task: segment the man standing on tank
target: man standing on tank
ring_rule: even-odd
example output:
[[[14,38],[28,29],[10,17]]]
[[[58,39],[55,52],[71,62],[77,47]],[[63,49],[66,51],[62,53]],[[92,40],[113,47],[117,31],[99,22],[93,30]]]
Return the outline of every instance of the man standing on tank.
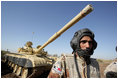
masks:
[[[71,46],[73,50],[72,54],[66,54],[66,55],[64,54],[56,61],[51,70],[48,76],[48,78],[99,78],[100,76],[99,65],[97,61],[95,60],[97,59],[90,58],[97,46],[97,42],[94,39],[94,33],[90,30],[86,28],[84,29],[82,29],[76,32],[75,33],[70,43]]]

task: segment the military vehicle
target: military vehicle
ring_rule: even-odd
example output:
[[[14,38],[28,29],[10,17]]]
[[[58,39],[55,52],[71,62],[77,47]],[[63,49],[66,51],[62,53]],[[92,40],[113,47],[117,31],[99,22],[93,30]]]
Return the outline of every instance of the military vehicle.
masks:
[[[32,42],[27,42],[24,48],[20,48],[18,49],[18,53],[9,53],[4,55],[4,57],[3,61],[8,63],[8,67],[9,66],[13,69],[13,73],[14,73],[18,76],[23,78],[27,78],[27,77],[29,78],[34,77],[32,78],[39,76],[40,74],[41,76],[43,72],[50,70],[53,64],[56,60],[53,56],[52,58],[45,55],[47,55],[47,52],[44,51],[43,48],[48,45],[48,44],[52,42],[63,33],[73,25],[79,21],[81,19],[91,12],[93,9],[94,8],[90,5],[87,5],[82,11],[69,22],[61,29],[57,32],[45,43],[41,46],[39,46],[35,49],[36,48],[32,48]]]
[[[28,41],[25,46],[24,48],[18,48],[18,53],[8,53],[4,55],[4,61],[2,62],[6,62],[8,63],[8,67],[9,65],[13,71],[13,73],[14,73],[18,76],[24,78],[29,77],[27,78],[31,78],[34,77],[32,78],[39,76],[43,73],[50,70],[52,66],[53,62],[54,63],[56,59],[56,57],[47,56],[47,52],[46,51],[45,52],[43,48],[40,52],[40,53],[35,54],[35,52],[40,46],[40,45],[36,47],[38,48],[33,48],[31,47],[32,43],[33,42]]]

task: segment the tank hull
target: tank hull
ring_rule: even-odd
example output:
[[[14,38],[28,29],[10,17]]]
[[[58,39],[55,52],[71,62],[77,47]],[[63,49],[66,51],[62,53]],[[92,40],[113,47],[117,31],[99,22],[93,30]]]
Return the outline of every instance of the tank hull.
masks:
[[[13,71],[13,73],[14,73],[18,76],[22,78],[34,78],[41,75],[43,73],[47,71],[50,71],[53,64],[55,62],[54,59],[46,56],[34,55],[17,54],[13,53],[7,53],[9,54],[5,54],[2,60],[2,62],[9,64],[7,65],[10,66]]]

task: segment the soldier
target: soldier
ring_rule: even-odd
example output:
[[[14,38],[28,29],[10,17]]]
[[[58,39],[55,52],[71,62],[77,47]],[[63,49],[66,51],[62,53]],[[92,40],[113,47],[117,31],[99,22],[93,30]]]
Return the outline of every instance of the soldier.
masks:
[[[33,54],[33,48],[32,47],[33,43],[30,41],[29,41],[25,44],[24,48],[25,52],[29,52],[26,54]]]
[[[94,59],[89,57],[93,54],[93,53],[97,46],[97,44],[95,40],[94,39],[94,33],[88,29],[86,28],[84,29],[82,29],[76,32],[75,32],[74,36],[71,41],[70,44],[73,50],[72,54],[70,55],[64,55],[64,54],[59,58],[60,59],[56,61],[51,70],[48,76],[48,78],[60,78],[58,77],[63,78],[99,78],[100,76],[99,65],[97,61]]]
[[[107,66],[104,72],[105,77],[108,78],[117,78],[117,58],[115,58],[114,61]],[[117,46],[116,48],[116,53],[117,51]]]
[[[25,46],[21,48],[18,48],[18,53],[27,54],[32,55],[33,53],[33,48],[32,47],[33,43],[29,41],[25,44]]]
[[[33,43],[30,41],[28,41],[25,45],[25,47],[23,48],[27,49],[28,47],[32,48]]]

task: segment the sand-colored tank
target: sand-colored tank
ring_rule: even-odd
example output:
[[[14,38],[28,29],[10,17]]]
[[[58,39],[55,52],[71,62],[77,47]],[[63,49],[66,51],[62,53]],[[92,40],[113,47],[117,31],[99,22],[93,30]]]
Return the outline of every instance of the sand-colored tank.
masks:
[[[7,62],[9,66],[13,69],[13,73],[17,73],[15,74],[18,75],[20,77],[26,78],[27,77],[35,77],[39,76],[44,72],[50,70],[53,64],[56,60],[57,58],[47,56],[47,52],[45,52],[43,48],[45,47],[56,39],[68,29],[73,25],[76,23],[88,14],[93,10],[93,7],[91,5],[87,5],[82,11],[69,22],[61,29],[57,32],[45,43],[41,46],[37,46],[37,48],[32,48],[32,42],[30,42],[30,41],[26,43],[25,47],[21,48],[18,49],[18,53],[17,54],[13,53],[9,53],[4,55],[4,62]]]
[[[24,48],[18,48],[18,53],[8,53],[4,55],[4,62],[8,63],[8,67],[9,65],[13,71],[13,73],[14,73],[18,76],[24,78],[28,77],[31,78],[33,77],[34,78],[41,75],[43,73],[47,71],[50,71],[51,68],[56,59],[55,57],[47,56],[47,52],[43,49],[38,53],[36,55],[35,51],[40,47],[42,46],[38,45],[40,46],[37,46],[37,48],[32,48],[32,42],[27,42]],[[29,44],[31,45],[28,45]]]

